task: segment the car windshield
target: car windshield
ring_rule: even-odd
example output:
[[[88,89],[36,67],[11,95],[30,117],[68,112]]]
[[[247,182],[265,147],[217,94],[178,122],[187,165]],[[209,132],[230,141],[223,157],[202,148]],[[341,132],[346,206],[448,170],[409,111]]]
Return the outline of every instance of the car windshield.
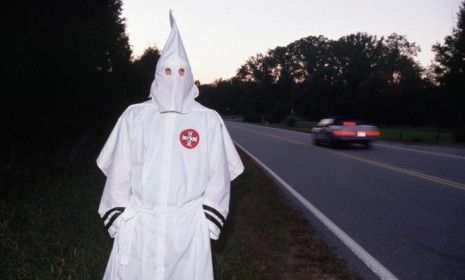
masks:
[[[334,119],[330,118],[325,118],[327,119],[322,119],[318,124],[318,126],[322,127],[325,126],[331,125],[333,123]]]

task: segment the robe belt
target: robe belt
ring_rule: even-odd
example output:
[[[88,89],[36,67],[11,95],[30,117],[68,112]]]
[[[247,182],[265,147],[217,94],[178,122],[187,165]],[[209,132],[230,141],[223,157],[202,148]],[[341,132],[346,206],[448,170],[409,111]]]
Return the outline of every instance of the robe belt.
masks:
[[[119,253],[121,258],[120,263],[124,265],[128,265],[130,252],[132,248],[132,241],[134,238],[135,218],[138,214],[142,213],[151,215],[157,217],[167,217],[179,215],[183,214],[192,210],[197,207],[197,208],[201,209],[202,200],[200,198],[195,200],[191,201],[180,207],[166,207],[144,208],[139,208],[132,205],[128,206],[121,215],[122,222],[120,226],[120,230],[124,228],[124,232],[120,232],[123,234],[118,234],[118,239]]]

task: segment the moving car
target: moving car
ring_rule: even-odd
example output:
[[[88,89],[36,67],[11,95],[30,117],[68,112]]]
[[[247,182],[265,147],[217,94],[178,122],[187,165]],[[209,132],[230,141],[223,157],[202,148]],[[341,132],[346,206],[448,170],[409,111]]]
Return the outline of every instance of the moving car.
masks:
[[[322,119],[312,130],[314,144],[318,145],[324,143],[332,144],[332,145],[348,143],[355,143],[362,144],[368,148],[371,142],[375,140],[379,137],[380,133],[379,129],[375,126],[365,124],[361,121],[355,118],[347,116],[336,116]]]

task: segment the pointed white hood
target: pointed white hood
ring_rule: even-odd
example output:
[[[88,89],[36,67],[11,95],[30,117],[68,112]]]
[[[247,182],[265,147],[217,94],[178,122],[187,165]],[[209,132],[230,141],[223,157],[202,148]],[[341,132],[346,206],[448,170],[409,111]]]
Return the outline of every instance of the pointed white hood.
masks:
[[[186,52],[180,35],[174,18],[171,10],[169,16],[170,17],[171,31],[163,49],[162,54],[157,63],[154,81],[152,83],[150,91],[150,96],[154,101],[161,112],[176,112],[184,114],[190,112],[194,100],[198,95],[198,89],[195,85],[193,76]]]

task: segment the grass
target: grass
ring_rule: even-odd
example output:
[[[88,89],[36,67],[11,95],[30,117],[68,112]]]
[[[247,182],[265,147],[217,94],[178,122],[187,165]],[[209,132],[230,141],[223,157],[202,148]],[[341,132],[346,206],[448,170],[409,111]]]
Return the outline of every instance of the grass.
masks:
[[[83,138],[75,143],[68,143],[58,148],[46,148],[39,150],[11,144],[8,155],[1,158],[0,205],[0,279],[101,279],[105,268],[112,244],[97,213],[97,209],[105,178],[95,166],[95,158],[100,147],[91,139]],[[316,238],[299,211],[295,210],[279,192],[270,179],[249,159],[242,155],[247,170],[232,184],[231,211],[221,239],[213,243],[213,249],[216,279],[349,279],[359,277],[349,270],[340,259],[331,254],[331,250]]]
[[[412,127],[380,127],[381,135],[379,140],[395,141],[417,143],[417,142],[426,143],[449,143],[454,142],[452,134],[449,130],[445,129],[441,129],[425,127],[420,127],[416,128]],[[307,133],[311,133],[312,128],[318,123],[314,122],[298,121],[295,127],[286,126],[285,124],[274,124],[256,123],[254,124],[265,125],[271,127],[280,128],[298,131]]]
[[[2,182],[0,204],[0,267],[0,279],[101,279],[112,243],[104,230],[96,211],[103,186],[103,178],[95,168],[94,153],[95,149],[90,148],[87,143],[69,143],[58,149],[51,148],[40,151],[26,150],[22,147],[13,147],[8,158],[2,159],[1,171],[5,178]]]
[[[397,141],[408,142],[418,142],[435,143],[433,142],[442,143],[447,143],[454,142],[453,136],[450,131],[446,130],[437,129],[431,128],[406,128],[398,127],[400,128],[390,127],[385,127],[380,129],[381,131],[381,140]]]

